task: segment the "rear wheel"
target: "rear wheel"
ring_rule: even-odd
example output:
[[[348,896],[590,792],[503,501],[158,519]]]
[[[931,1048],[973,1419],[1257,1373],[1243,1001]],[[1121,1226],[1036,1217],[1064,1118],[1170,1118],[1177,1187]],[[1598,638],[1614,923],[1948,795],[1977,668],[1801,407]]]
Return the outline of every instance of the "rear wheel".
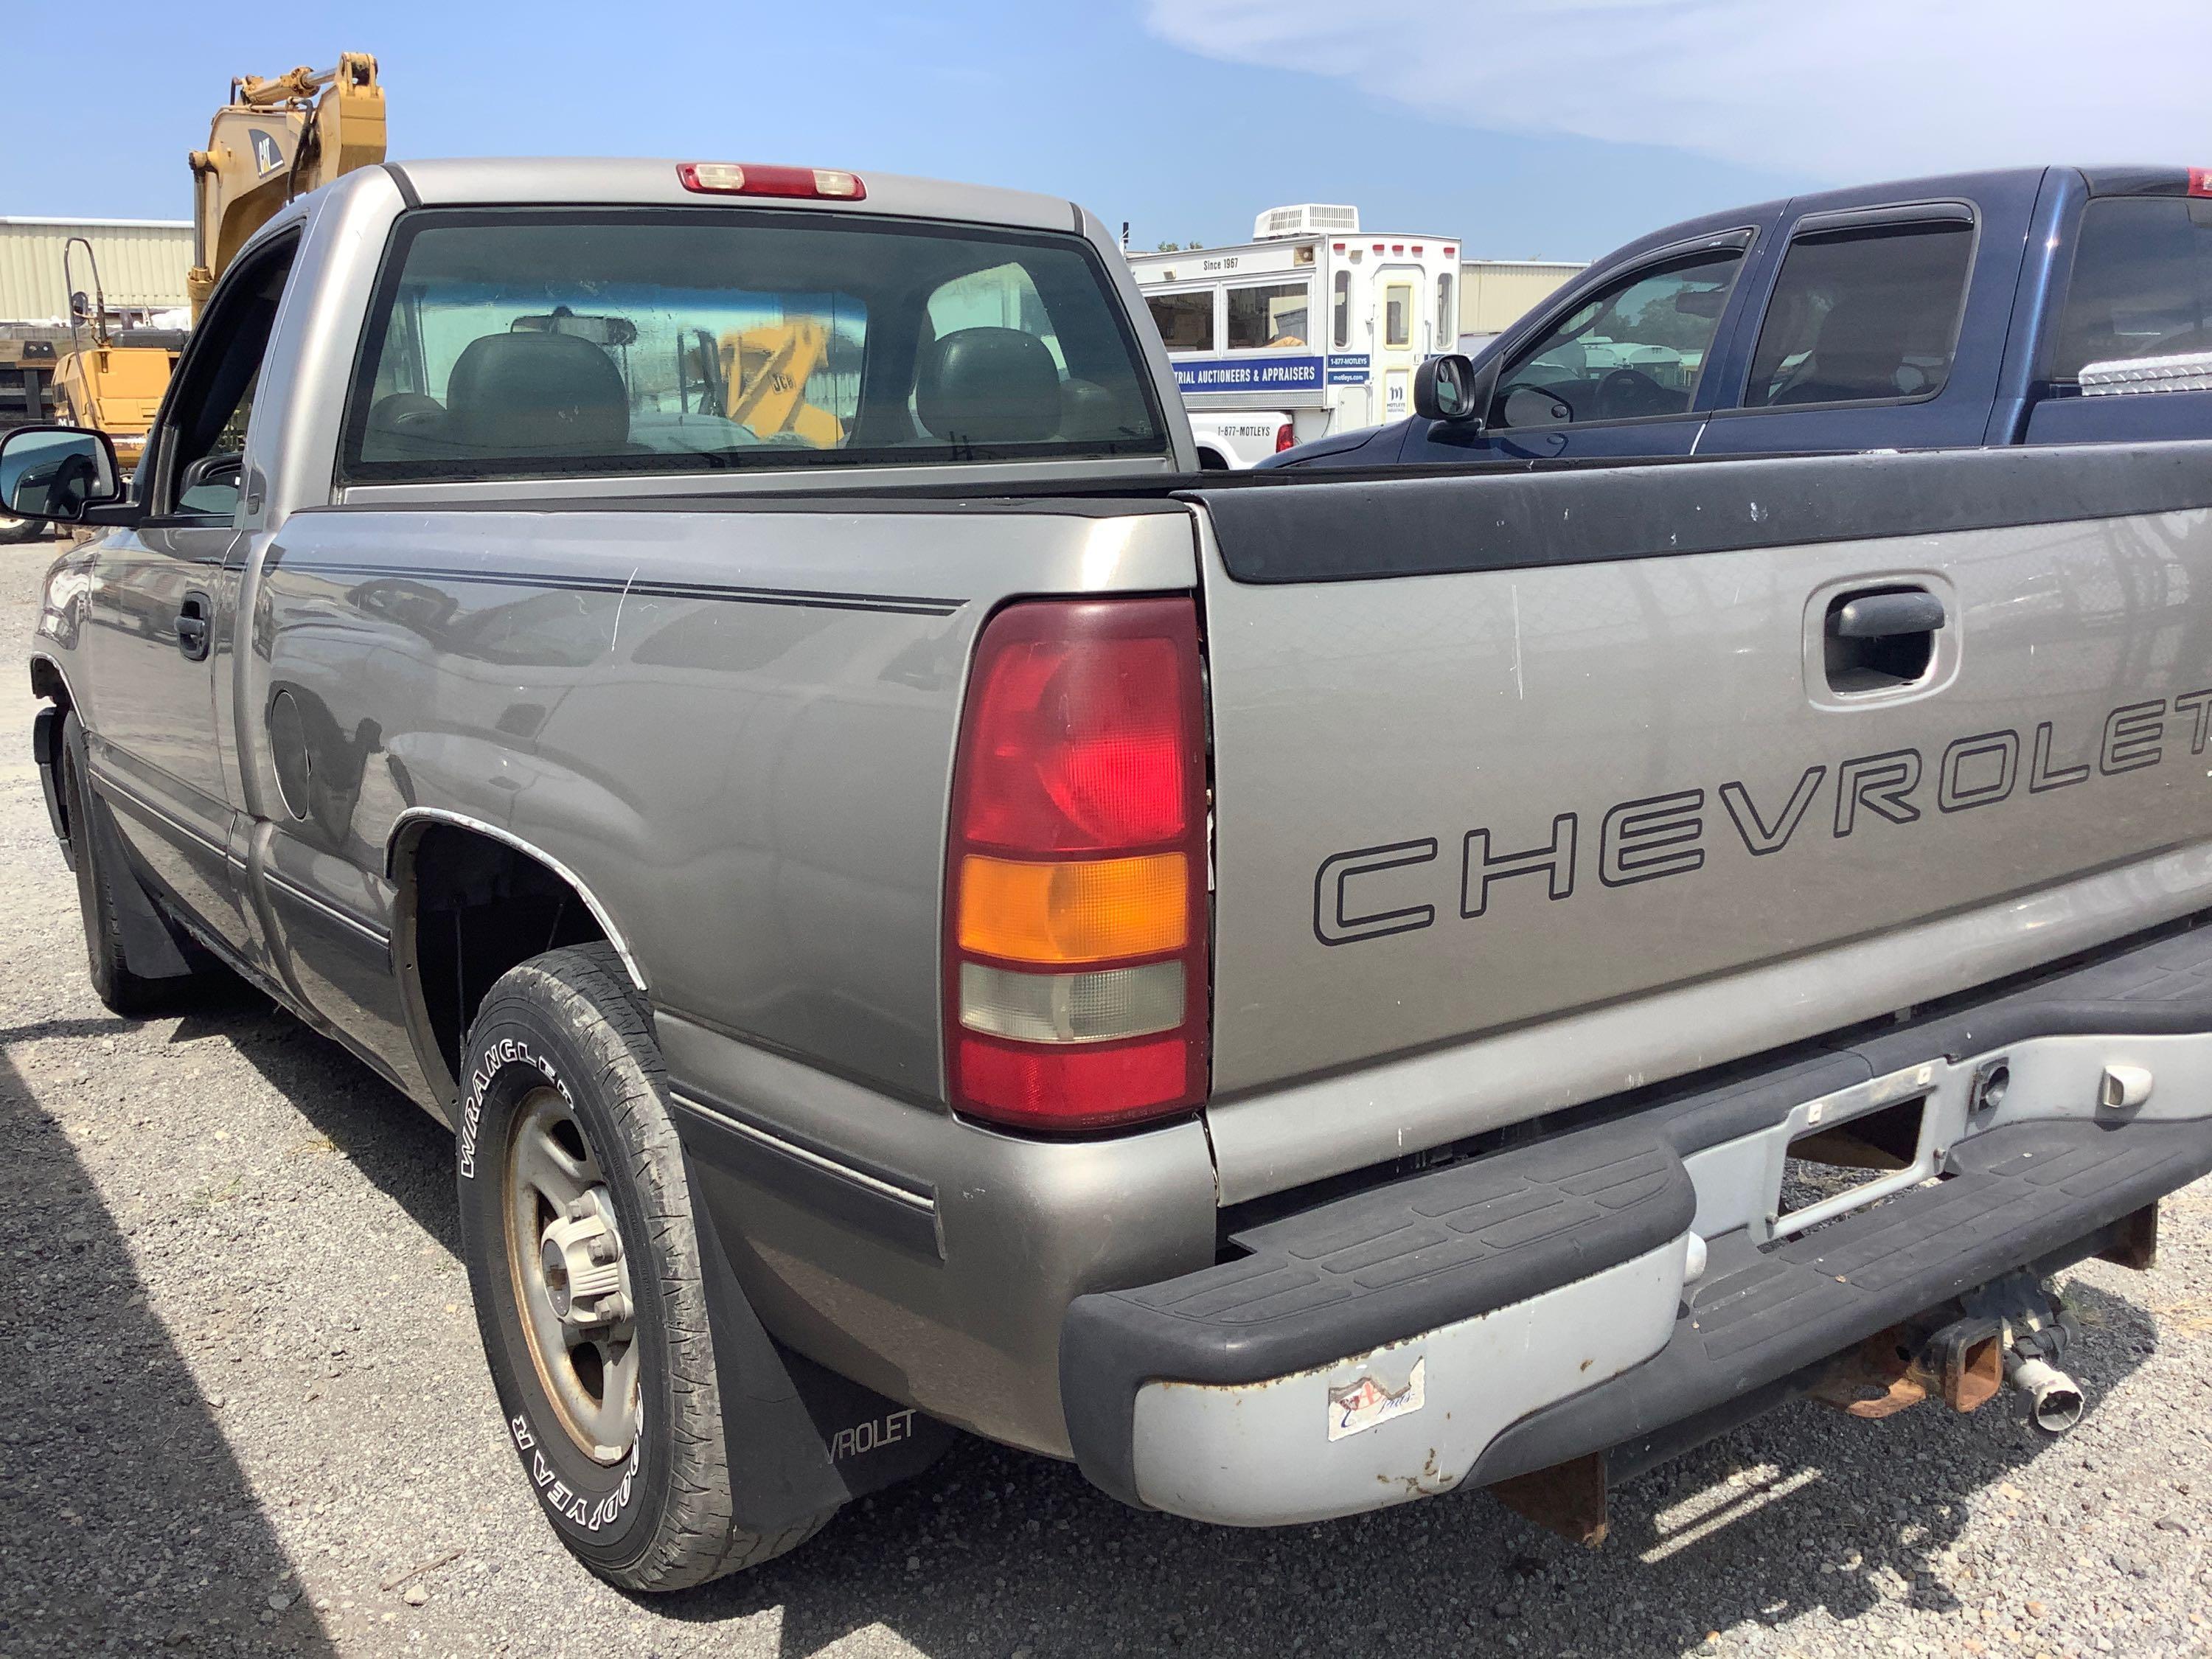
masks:
[[[678,1589],[774,1558],[813,1534],[831,1510],[777,1534],[756,1533],[734,1523],[723,1419],[688,1185],[645,1012],[611,947],[596,943],[550,951],[508,971],[488,993],[467,1037],[459,1140],[460,1231],[483,1337],[509,1437],[556,1533],[585,1565],[618,1586],[641,1590]]]
[[[0,544],[12,544],[29,542],[45,538],[51,531],[44,520],[0,515]]]

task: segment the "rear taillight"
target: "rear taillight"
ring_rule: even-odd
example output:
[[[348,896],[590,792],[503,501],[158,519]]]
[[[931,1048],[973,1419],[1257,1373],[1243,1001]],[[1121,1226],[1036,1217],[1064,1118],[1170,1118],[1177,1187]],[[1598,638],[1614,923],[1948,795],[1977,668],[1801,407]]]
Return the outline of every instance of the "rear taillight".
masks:
[[[977,1118],[1035,1130],[1097,1129],[1178,1113],[1198,1105],[1206,1095],[1208,982],[1206,765],[1195,605],[1187,598],[1021,602],[991,617],[978,641],[954,772],[945,920],[947,1074],[956,1109]]]
[[[1279,425],[1275,436],[1274,449],[1277,453],[1284,453],[1294,447],[1296,441],[1293,425],[1288,422]]]
[[[2189,171],[2187,192],[2191,197],[2212,198],[2212,168],[2191,167]]]

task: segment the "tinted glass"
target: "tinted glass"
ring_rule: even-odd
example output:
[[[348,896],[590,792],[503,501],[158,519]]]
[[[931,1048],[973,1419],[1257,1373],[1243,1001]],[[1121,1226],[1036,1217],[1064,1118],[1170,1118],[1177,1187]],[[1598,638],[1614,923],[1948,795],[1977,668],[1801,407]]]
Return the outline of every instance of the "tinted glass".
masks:
[[[1711,250],[1635,273],[1582,302],[1521,354],[1501,374],[1490,423],[1523,428],[1685,413],[1688,410],[1742,258],[1740,249]]]
[[[2086,363],[2212,350],[2212,201],[2168,198],[2095,198],[2084,210],[2051,372],[2057,380],[2074,380]]]
[[[348,475],[376,481],[1152,454],[1166,447],[1134,343],[1088,246],[1073,238],[939,229],[893,222],[723,211],[516,211],[417,212],[404,221],[376,306],[347,430]]]
[[[1340,270],[1333,278],[1333,313],[1332,337],[1334,347],[1341,349],[1348,346],[1350,338],[1350,272]]]
[[[1298,347],[1306,344],[1310,335],[1310,284],[1301,283],[1229,289],[1227,295],[1227,346],[1231,349]]]
[[[1167,349],[1171,352],[1212,351],[1214,338],[1214,295],[1211,289],[1200,292],[1150,295],[1147,307]]]
[[[1437,291],[1437,337],[1438,349],[1443,349],[1455,341],[1457,331],[1451,306],[1452,280],[1449,273],[1438,275]]]
[[[1973,242],[1972,228],[1964,222],[1946,221],[1799,237],[1790,247],[1760,332],[1743,403],[1750,407],[1886,400],[1933,395],[1947,382],[1962,311]]]

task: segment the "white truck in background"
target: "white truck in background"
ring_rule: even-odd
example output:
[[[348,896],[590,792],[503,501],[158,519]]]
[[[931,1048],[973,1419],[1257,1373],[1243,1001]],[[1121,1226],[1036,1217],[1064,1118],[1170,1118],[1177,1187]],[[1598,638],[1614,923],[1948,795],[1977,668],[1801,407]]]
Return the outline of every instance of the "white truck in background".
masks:
[[[1410,413],[1413,377],[1423,361],[1456,347],[1460,240],[1448,235],[1362,233],[1355,206],[1312,204],[1270,209],[1257,216],[1251,243],[1129,254],[1129,264],[1166,345],[1205,467],[1237,471],[1299,442],[1398,419]]]

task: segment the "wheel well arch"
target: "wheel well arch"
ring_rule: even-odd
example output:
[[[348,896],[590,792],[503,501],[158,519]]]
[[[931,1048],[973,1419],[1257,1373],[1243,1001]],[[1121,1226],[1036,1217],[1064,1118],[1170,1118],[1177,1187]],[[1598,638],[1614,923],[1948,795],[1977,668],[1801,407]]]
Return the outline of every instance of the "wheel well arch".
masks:
[[[42,653],[32,655],[29,661],[29,674],[32,693],[34,697],[52,702],[65,710],[75,709],[75,701],[65,676],[58,663],[52,657]]]
[[[600,939],[613,945],[639,992],[649,988],[627,942],[601,902],[564,864],[512,833],[459,814],[416,808],[403,815],[386,843],[386,875],[395,883],[393,955],[411,1035],[427,1076],[450,1096],[457,1094],[462,1046],[475,1010],[491,985],[509,969],[549,950]]]

